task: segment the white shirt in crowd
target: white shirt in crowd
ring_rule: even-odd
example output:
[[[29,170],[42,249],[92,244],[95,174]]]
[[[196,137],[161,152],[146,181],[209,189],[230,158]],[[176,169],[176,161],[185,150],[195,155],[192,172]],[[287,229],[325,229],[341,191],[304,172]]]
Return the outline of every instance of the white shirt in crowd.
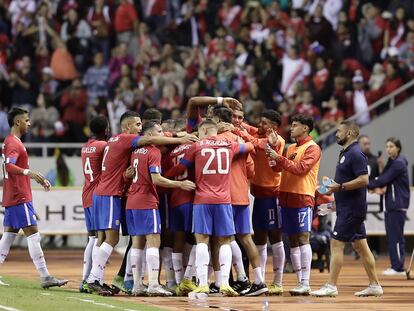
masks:
[[[365,94],[363,90],[355,90],[353,96],[353,102],[355,115],[356,114],[362,113],[356,118],[356,122],[359,126],[364,125],[370,122],[370,115],[368,111],[368,103],[366,99]]]
[[[305,77],[311,73],[311,69],[309,64],[303,58],[293,59],[289,58],[286,53],[282,60],[283,69],[282,76],[281,90],[283,94],[288,96],[293,95],[294,91],[294,87],[297,82],[303,81]]]

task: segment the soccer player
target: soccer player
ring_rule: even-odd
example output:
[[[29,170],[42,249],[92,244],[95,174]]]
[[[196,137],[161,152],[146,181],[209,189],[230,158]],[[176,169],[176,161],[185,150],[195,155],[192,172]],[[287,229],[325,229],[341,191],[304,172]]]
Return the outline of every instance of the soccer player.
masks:
[[[251,235],[249,197],[248,196],[249,188],[248,179],[254,178],[254,164],[253,160],[249,154],[242,154],[236,156],[233,160],[231,166],[231,173],[230,186],[231,198],[236,235],[246,252],[253,269],[254,275],[254,281],[251,287],[244,268],[241,251],[236,241],[232,239],[231,244],[233,263],[237,272],[237,280],[233,287],[238,293],[242,293],[248,296],[256,296],[269,291],[263,281],[263,276],[258,251],[254,243]],[[229,108],[223,107],[218,109],[213,110],[213,115],[219,118],[220,122],[232,124],[233,111]],[[225,131],[217,136],[223,138],[229,141],[238,142],[240,138],[230,131]]]
[[[361,297],[372,296],[382,296],[383,290],[379,283],[376,273],[374,257],[368,245],[366,238],[366,232],[364,223],[367,212],[367,204],[366,197],[369,180],[367,165],[367,158],[362,152],[358,144],[357,139],[359,135],[359,128],[355,122],[349,121],[344,121],[339,126],[336,135],[337,143],[343,147],[340,153],[333,184],[329,188],[329,192],[326,194],[334,193],[335,197],[337,217],[331,241],[331,251],[330,272],[328,282],[321,289],[311,292],[311,295],[319,297],[329,296],[334,297],[338,295],[338,291],[336,286],[341,268],[342,268],[344,247],[346,242],[351,242],[354,248],[361,256],[365,270],[369,279],[369,286],[363,290],[355,293],[355,296]]]
[[[184,272],[183,261],[183,253],[187,236],[192,235],[193,207],[194,191],[188,191],[177,188],[171,189],[169,204],[170,210],[169,225],[170,229],[173,233],[173,248],[172,259],[177,287],[176,294],[179,296],[185,296],[197,287],[192,281],[192,277],[194,273],[195,263],[195,246],[193,245],[190,252],[187,267]],[[185,155],[186,151],[191,147],[191,143],[178,146],[169,153],[169,158],[167,162],[168,168],[178,164]],[[194,180],[194,169],[188,169],[182,174],[174,178],[179,181],[185,179]]]
[[[80,285],[80,292],[85,292],[84,285],[91,271],[93,253],[97,251],[98,249],[96,238],[96,233],[93,222],[92,215],[92,194],[100,179],[103,153],[107,143],[106,141],[108,133],[108,120],[102,116],[98,116],[91,120],[89,127],[92,134],[92,136],[82,148],[81,153],[82,167],[85,180],[82,192],[82,203],[84,208],[86,225],[88,233],[88,243],[84,251],[83,274],[82,281]],[[101,235],[101,239],[103,239],[103,235]]]
[[[254,233],[254,240],[258,249],[263,276],[265,279],[265,269],[267,258],[267,243],[268,237],[272,248],[274,278],[272,283],[269,287],[268,295],[279,295],[283,293],[283,288],[282,283],[285,258],[284,246],[281,235],[281,224],[280,207],[277,196],[281,179],[281,173],[270,168],[276,164],[269,161],[263,145],[269,142],[267,135],[271,134],[277,136],[278,145],[275,141],[276,150],[281,156],[285,142],[283,138],[276,134],[281,121],[279,113],[273,110],[265,110],[262,114],[258,129],[243,123],[243,112],[233,108],[233,123],[236,128],[234,132],[245,140],[251,142],[258,147],[253,157],[255,168],[255,174],[250,187],[251,192],[255,199],[254,200],[252,220]]]
[[[199,135],[200,141],[192,145],[178,165],[171,169],[166,176],[171,174],[172,176],[182,174],[187,167],[195,166],[196,189],[193,208],[193,228],[197,242],[196,251],[196,268],[200,286],[188,295],[192,297],[203,297],[208,296],[209,288],[207,281],[209,258],[208,246],[211,235],[217,236],[220,244],[219,257],[222,277],[220,291],[223,295],[232,296],[239,295],[229,285],[228,281],[231,267],[232,254],[230,245],[230,239],[235,233],[231,203],[230,188],[230,172],[231,162],[235,154],[254,151],[253,144],[240,144],[227,141],[217,137],[217,124],[213,121],[208,119],[199,124]]]
[[[41,173],[29,169],[28,156],[26,149],[21,141],[21,137],[28,132],[30,125],[29,115],[27,110],[16,108],[12,108],[8,114],[8,122],[11,129],[3,144],[3,171],[4,175],[3,186],[3,195],[2,204],[5,208],[4,223],[4,232],[0,242],[0,265],[4,262],[15,239],[21,228],[27,238],[28,247],[30,256],[40,276],[40,284],[42,288],[46,288],[65,285],[68,281],[55,278],[49,274],[43,252],[40,244],[41,238],[38,230],[35,212],[33,206],[30,179],[34,179],[36,182],[44,187],[45,191],[49,191],[51,186],[49,182]]]
[[[102,172],[100,181],[93,194],[93,213],[95,228],[96,230],[105,232],[105,238],[93,260],[91,272],[87,280],[89,290],[105,295],[111,294],[101,285],[99,280],[103,280],[103,274],[106,263],[119,239],[119,232],[121,213],[121,198],[124,188],[123,174],[128,166],[131,152],[140,146],[151,144],[161,145],[170,144],[179,144],[197,140],[195,136],[190,135],[182,138],[172,138],[152,136],[141,137],[137,134],[141,131],[142,124],[138,113],[131,111],[127,111],[122,115],[120,120],[122,133],[114,136],[109,139],[104,151],[102,163]]]
[[[178,181],[168,180],[160,175],[161,169],[161,153],[159,149],[153,145],[135,149],[131,157],[131,166],[135,168],[135,173],[133,177],[131,187],[128,193],[127,206],[127,220],[128,228],[133,240],[133,245],[131,249],[131,260],[134,278],[134,287],[131,294],[139,296],[145,294],[152,296],[172,296],[171,292],[166,290],[161,287],[158,281],[159,267],[159,256],[161,224],[158,209],[158,203],[159,203],[156,186],[167,188],[179,188],[186,191],[191,191],[195,189],[195,184],[188,180]],[[153,121],[147,121],[143,126],[142,133],[144,137],[149,136],[154,137],[163,135],[161,126],[157,123]],[[145,289],[141,279],[141,272],[142,262],[144,259],[143,250],[146,244],[146,260],[148,268],[148,289]]]
[[[309,285],[312,256],[312,250],[310,244],[310,235],[312,219],[312,209],[315,204],[315,193],[317,185],[317,178],[321,154],[321,150],[309,134],[313,129],[314,123],[312,117],[299,114],[292,117],[291,130],[291,137],[296,140],[296,143],[291,145],[287,148],[285,156],[280,155],[272,149],[267,149],[269,157],[277,162],[273,169],[278,170],[282,169],[282,174],[279,192],[279,199],[282,210],[282,231],[288,235],[291,249],[291,259],[293,267],[296,273],[298,283],[296,287],[290,290],[290,295],[309,295],[310,291],[310,285]]]

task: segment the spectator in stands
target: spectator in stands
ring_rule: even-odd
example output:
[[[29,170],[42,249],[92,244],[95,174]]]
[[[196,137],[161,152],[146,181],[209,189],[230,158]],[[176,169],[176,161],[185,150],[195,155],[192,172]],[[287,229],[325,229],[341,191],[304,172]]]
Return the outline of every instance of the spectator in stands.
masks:
[[[134,61],[132,57],[128,52],[128,45],[125,43],[121,43],[114,49],[113,54],[109,62],[110,77],[109,80],[110,85],[113,85],[116,80],[121,76],[121,66],[125,64],[125,65],[132,66]]]
[[[326,132],[335,127],[339,124],[344,120],[344,112],[340,109],[338,107],[338,101],[336,97],[332,95],[328,102],[323,102],[322,104],[322,108],[327,109],[326,111],[323,115],[320,125],[320,129],[321,133],[322,133]]]
[[[114,27],[116,32],[117,38],[117,42],[126,44],[127,50],[130,55],[136,55],[138,51],[138,47],[136,37],[138,33],[139,29],[139,24],[138,15],[136,10],[131,0],[121,0],[120,3],[115,12],[114,23]]]
[[[315,121],[319,121],[321,118],[321,114],[320,110],[313,102],[313,97],[310,91],[308,90],[304,90],[301,95],[300,102],[296,107],[296,113],[311,116]]]
[[[88,23],[84,20],[78,18],[78,13],[74,8],[70,8],[66,14],[66,20],[63,24],[61,29],[60,36],[65,43],[69,51],[75,59],[76,66],[81,70],[85,68],[86,58],[89,51],[88,49],[90,46],[90,41],[92,34],[91,28]]]
[[[179,95],[177,93],[176,88],[173,83],[168,83],[164,85],[161,98],[158,102],[157,105],[157,109],[159,109],[164,115],[169,117],[172,109],[176,108],[180,108],[181,104],[181,99]]]
[[[2,103],[0,101],[0,141],[2,142],[9,133],[10,128],[8,122],[7,113]]]
[[[360,75],[356,75],[352,78],[353,88],[352,101],[350,104],[352,109],[355,114],[359,114],[355,121],[360,127],[369,123],[371,119],[368,110],[369,101],[366,93],[364,89],[364,78]]]
[[[44,67],[42,70],[42,81],[40,85],[39,92],[47,95],[50,97],[54,96],[56,94],[59,83],[55,80],[54,79],[54,75],[53,70],[49,67]]]
[[[80,142],[85,141],[86,137],[83,131],[84,127],[86,124],[86,118],[87,96],[86,91],[82,87],[81,81],[79,79],[75,79],[72,83],[71,87],[63,93],[60,103],[60,108],[62,112],[62,120],[66,126],[66,140],[69,142]]]
[[[368,83],[369,85],[369,89],[372,91],[378,91],[383,85],[385,81],[386,77],[386,75],[384,71],[384,67],[380,63],[376,63],[373,68],[373,70],[370,78]]]
[[[411,73],[411,75],[414,75],[414,31],[411,31],[407,33],[405,42],[400,46],[399,51],[400,57],[401,59],[406,65],[409,69]]]
[[[282,78],[281,89],[282,93],[288,96],[292,95],[294,87],[297,82],[302,81],[307,78],[310,74],[310,67],[308,63],[304,59],[300,57],[298,47],[294,46],[289,48],[287,54],[283,57],[282,62],[283,69]]]
[[[405,275],[404,267],[405,253],[404,226],[406,219],[406,212],[409,206],[410,198],[410,192],[408,172],[408,160],[401,154],[402,146],[398,138],[393,137],[386,140],[386,150],[389,158],[383,171],[376,179],[369,182],[368,189],[373,189],[380,193],[385,193],[384,201],[385,205],[385,226],[388,245],[388,249],[391,263],[391,267],[384,271],[382,275]]]
[[[24,56],[21,61],[16,62],[16,70],[10,73],[9,78],[9,86],[11,90],[12,94],[12,105],[27,108],[25,109],[30,110],[35,104],[38,90],[36,82],[36,77],[34,72],[32,68],[32,64],[30,59],[28,56]]]
[[[52,105],[51,100],[48,94],[40,93],[37,98],[37,106],[30,111],[31,129],[32,140],[35,142],[47,142],[54,141],[55,124],[59,119],[60,116],[58,110]]]
[[[104,56],[102,52],[97,52],[94,56],[94,65],[88,68],[88,69],[83,77],[83,84],[86,88],[88,96],[88,102],[90,103],[94,101],[99,97],[106,98],[108,97],[108,86],[109,74],[110,74],[108,66],[104,65]]]
[[[104,62],[107,63],[110,57],[110,43],[111,21],[109,6],[105,4],[105,0],[95,0],[94,5],[89,8],[87,15],[87,21],[92,29],[93,34],[92,39],[92,44],[95,51],[102,51],[104,58]]]

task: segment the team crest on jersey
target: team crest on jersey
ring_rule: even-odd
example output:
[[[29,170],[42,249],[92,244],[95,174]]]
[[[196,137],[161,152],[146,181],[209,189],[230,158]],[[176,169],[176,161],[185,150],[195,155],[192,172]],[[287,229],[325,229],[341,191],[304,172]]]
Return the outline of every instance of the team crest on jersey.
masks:
[[[339,162],[340,162],[340,164],[344,163],[345,159],[345,156],[342,156]]]
[[[294,160],[297,154],[298,153],[294,153],[290,155],[289,158],[290,160]]]

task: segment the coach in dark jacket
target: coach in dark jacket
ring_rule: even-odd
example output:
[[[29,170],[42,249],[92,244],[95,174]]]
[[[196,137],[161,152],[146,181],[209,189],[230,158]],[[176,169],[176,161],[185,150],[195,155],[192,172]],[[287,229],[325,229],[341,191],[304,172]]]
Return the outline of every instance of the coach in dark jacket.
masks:
[[[388,161],[382,173],[376,179],[369,182],[368,189],[382,188],[386,187],[385,196],[382,203],[385,203],[385,226],[391,263],[391,267],[384,271],[382,275],[393,275],[404,274],[405,243],[404,238],[404,227],[406,216],[406,210],[409,208],[410,194],[408,172],[408,162],[404,156],[400,154],[402,148],[399,138],[389,138],[386,143],[386,151],[389,157]]]

